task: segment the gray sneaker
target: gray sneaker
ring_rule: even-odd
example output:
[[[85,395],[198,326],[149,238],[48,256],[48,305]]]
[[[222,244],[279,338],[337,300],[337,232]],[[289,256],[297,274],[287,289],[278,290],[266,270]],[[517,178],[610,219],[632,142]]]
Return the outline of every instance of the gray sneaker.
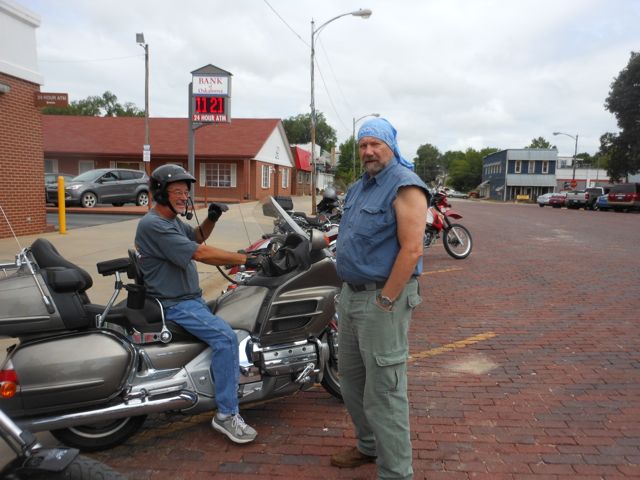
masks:
[[[242,417],[238,414],[231,415],[223,420],[219,419],[217,415],[214,415],[212,422],[212,427],[216,430],[224,434],[235,443],[248,443],[252,441],[256,438],[257,434],[256,430],[246,424]]]

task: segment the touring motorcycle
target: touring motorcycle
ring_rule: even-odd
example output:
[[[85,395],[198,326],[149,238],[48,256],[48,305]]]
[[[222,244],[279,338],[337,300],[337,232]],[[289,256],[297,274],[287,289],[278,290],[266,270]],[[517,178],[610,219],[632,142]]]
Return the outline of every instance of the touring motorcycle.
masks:
[[[137,252],[131,251],[127,257],[97,263],[98,274],[114,277],[114,292],[106,305],[91,304],[87,292],[93,281],[88,273],[62,257],[50,242],[41,238],[17,254],[15,263],[0,265],[0,336],[17,338],[0,369],[0,407],[21,427],[34,432],[48,430],[64,444],[86,451],[106,449],[123,442],[140,428],[149,414],[161,412],[179,412],[195,414],[216,409],[214,382],[210,370],[211,351],[208,346],[165,318],[160,302],[145,295],[144,281],[137,266]],[[285,241],[264,260],[264,270],[251,275],[243,283],[208,302],[209,308],[228,322],[236,332],[239,344],[241,373],[238,394],[240,404],[258,402],[308,389],[319,383],[332,395],[341,398],[337,366],[338,335],[334,299],[340,287],[332,255],[328,252],[323,235],[313,230],[309,235],[298,226],[270,196],[261,210],[271,219],[256,220],[270,226],[275,221],[289,225]],[[116,304],[118,296],[125,289],[128,298]]]
[[[449,255],[456,259],[464,259],[470,255],[472,248],[472,237],[469,230],[464,226],[458,223],[452,223],[451,219],[458,220],[463,217],[453,210],[447,199],[446,191],[438,188],[431,197],[430,205],[428,209],[424,237],[424,248],[428,248],[437,243],[438,238],[442,235],[443,243],[445,249]]]

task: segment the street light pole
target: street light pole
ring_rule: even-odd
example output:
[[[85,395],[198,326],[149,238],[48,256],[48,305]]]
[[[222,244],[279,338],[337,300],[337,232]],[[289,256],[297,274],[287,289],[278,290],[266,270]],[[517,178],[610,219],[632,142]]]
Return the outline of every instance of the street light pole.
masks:
[[[572,179],[575,180],[576,171],[577,159],[578,133],[574,136],[563,132],[553,132],[554,137],[555,136],[560,135],[564,135],[569,137],[575,140],[575,145],[574,154],[573,158],[572,165],[573,174]]]
[[[357,143],[355,137],[355,129],[356,123],[365,118],[370,116],[377,117],[381,116],[377,113],[371,113],[361,117],[357,119],[353,116],[353,128],[352,132],[353,138],[353,150],[352,155],[353,161],[353,165],[354,181],[357,177],[356,158],[356,153]]]
[[[143,33],[136,33],[136,42],[144,48],[145,54],[145,112],[144,116],[145,134],[145,143],[143,149],[143,162],[145,166],[145,170],[148,176],[151,174],[150,163],[149,115],[149,45],[145,41]],[[151,209],[151,199],[148,200],[148,208]]]
[[[311,115],[310,124],[311,122],[311,140],[312,188],[312,214],[316,214],[317,207],[316,204],[316,185],[317,179],[315,151],[316,129],[315,94],[314,93],[314,74],[315,52],[315,39],[323,28],[330,23],[342,17],[350,15],[360,17],[367,20],[371,15],[373,11],[366,9],[359,9],[359,10],[342,14],[332,18],[321,25],[316,30],[314,19],[311,20],[311,45],[310,76],[311,82],[310,89],[311,97],[310,101]]]

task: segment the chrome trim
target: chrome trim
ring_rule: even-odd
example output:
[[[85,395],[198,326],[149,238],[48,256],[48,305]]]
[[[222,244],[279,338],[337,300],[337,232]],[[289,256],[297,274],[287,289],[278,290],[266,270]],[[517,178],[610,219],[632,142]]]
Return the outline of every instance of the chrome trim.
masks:
[[[37,431],[53,430],[120,418],[143,415],[171,410],[178,410],[191,407],[197,403],[198,398],[195,393],[188,391],[183,391],[172,397],[157,399],[135,399],[128,402],[118,404],[113,406],[73,413],[28,419],[23,419],[17,422],[18,426],[26,430]]]

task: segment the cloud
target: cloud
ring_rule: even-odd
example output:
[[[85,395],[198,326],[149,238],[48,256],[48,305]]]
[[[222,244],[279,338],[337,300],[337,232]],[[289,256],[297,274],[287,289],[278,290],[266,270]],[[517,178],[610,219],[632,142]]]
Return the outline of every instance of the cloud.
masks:
[[[557,144],[561,154],[572,154],[571,139],[551,136],[554,130],[580,134],[579,150],[596,153],[602,133],[617,130],[613,116],[603,107],[611,82],[626,65],[631,51],[637,49],[637,26],[640,22],[640,3],[635,0],[518,0],[417,0],[352,2],[335,0],[259,0],[158,2],[147,0],[107,2],[20,0],[21,4],[41,15],[42,24],[38,31],[39,64],[46,80],[42,91],[68,92],[72,101],[111,90],[121,100],[144,105],[144,52],[135,42],[135,32],[144,32],[150,51],[150,112],[156,116],[186,116],[189,72],[210,63],[233,73],[232,116],[285,118],[310,111],[310,39],[312,18],[316,28],[339,14],[369,7],[374,13],[368,20],[347,16],[327,25],[316,38],[315,104],[338,132],[338,142],[344,142],[352,133],[353,119],[369,113],[380,113],[390,119],[398,129],[401,149],[406,157],[413,157],[418,146],[429,142],[442,150],[491,147],[519,148],[540,135]]]

